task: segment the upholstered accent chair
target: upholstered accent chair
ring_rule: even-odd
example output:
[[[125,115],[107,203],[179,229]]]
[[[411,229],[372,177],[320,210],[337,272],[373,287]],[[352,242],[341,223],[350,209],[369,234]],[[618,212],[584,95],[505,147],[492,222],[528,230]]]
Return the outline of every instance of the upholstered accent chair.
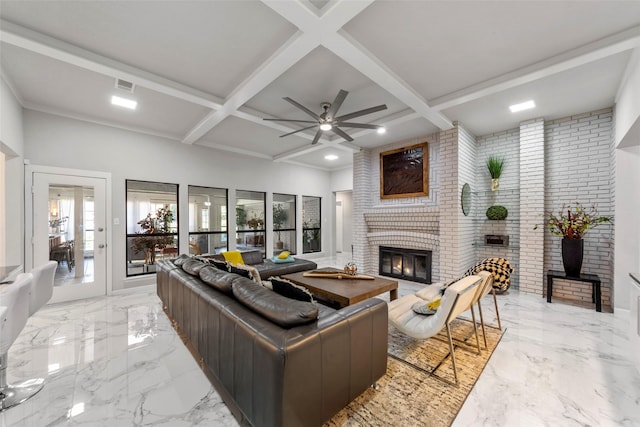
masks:
[[[389,322],[400,331],[416,339],[426,339],[436,335],[444,329],[446,330],[453,367],[455,384],[458,380],[453,342],[450,327],[450,323],[461,314],[470,309],[473,302],[483,281],[481,277],[473,275],[464,277],[446,288],[439,307],[434,314],[429,316],[416,313],[413,309],[413,305],[417,302],[425,302],[425,300],[414,294],[407,295],[397,300],[390,302],[388,306],[389,314]],[[478,352],[480,351],[477,327],[474,316],[473,326]]]

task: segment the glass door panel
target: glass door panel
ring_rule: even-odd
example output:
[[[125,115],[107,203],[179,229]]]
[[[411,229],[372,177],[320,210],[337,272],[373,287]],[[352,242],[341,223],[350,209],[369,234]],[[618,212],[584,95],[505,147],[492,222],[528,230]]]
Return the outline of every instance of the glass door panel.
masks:
[[[34,173],[34,266],[40,265],[49,260],[55,260],[58,264],[55,275],[53,303],[101,295],[106,294],[106,234],[104,229],[105,219],[105,193],[106,184],[104,179],[39,173]]]

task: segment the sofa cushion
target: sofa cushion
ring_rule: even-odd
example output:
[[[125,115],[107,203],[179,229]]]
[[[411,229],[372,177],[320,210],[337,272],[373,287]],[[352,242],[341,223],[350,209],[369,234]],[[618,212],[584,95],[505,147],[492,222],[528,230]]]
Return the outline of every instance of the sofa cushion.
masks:
[[[208,265],[199,270],[199,276],[202,281],[214,288],[226,294],[232,295],[232,281],[233,277],[228,272],[218,269],[210,265]]]
[[[182,269],[187,273],[194,276],[198,276],[201,269],[206,266],[206,264],[199,260],[195,259],[190,259],[185,261],[182,265]]]
[[[292,300],[269,290],[257,283],[245,280],[236,280],[233,285],[233,294],[240,303],[272,322],[284,328],[289,328],[315,321],[318,317],[318,309],[314,303]]]
[[[178,266],[182,266],[183,263],[192,258],[189,255],[185,254],[181,254],[180,256],[173,260],[174,265]]]
[[[246,250],[248,251],[243,251],[241,252],[243,260],[244,260],[244,264],[249,265],[260,264],[264,261],[261,250]]]
[[[300,301],[309,302],[314,302],[312,294],[305,288],[301,286],[295,284],[285,279],[278,277],[273,277],[270,279],[272,290],[275,292],[283,296]]]

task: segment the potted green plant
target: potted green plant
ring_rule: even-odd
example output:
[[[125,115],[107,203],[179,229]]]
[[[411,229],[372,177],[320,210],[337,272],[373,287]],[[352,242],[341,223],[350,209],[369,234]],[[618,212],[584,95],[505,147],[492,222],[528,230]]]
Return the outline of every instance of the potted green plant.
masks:
[[[277,234],[276,249],[283,249],[283,243],[281,240],[281,235],[280,231],[283,225],[288,219],[288,211],[280,204],[273,204],[273,227]]]
[[[562,237],[562,248],[563,266],[568,277],[579,277],[583,259],[584,244],[583,237],[587,231],[596,227],[602,224],[611,222],[612,217],[600,215],[594,206],[586,210],[581,204],[577,203],[574,205],[563,205],[562,209],[556,214],[552,213],[547,213],[545,223],[550,233],[554,235]],[[534,230],[538,228],[537,224],[534,228]]]
[[[237,206],[236,209],[236,230],[239,230],[246,224],[247,220],[247,215],[245,210],[243,206]],[[237,243],[241,243],[241,239],[236,233],[236,241]]]
[[[494,205],[490,207],[486,210],[486,215],[489,220],[502,220],[506,219],[508,215],[508,211],[504,206],[498,205]]]
[[[501,175],[504,165],[505,161],[504,157],[490,156],[486,161],[486,165],[492,179],[492,188],[491,186],[492,191],[496,191],[499,187],[499,179]]]
[[[168,204],[163,207],[158,209],[154,214],[148,212],[147,216],[138,222],[142,231],[134,233],[139,236],[132,238],[132,243],[133,247],[136,251],[145,253],[145,265],[150,266],[155,264],[156,249],[163,249],[174,243],[174,236],[159,236],[154,234],[165,234],[170,232],[170,225],[174,218],[173,212],[170,209]]]

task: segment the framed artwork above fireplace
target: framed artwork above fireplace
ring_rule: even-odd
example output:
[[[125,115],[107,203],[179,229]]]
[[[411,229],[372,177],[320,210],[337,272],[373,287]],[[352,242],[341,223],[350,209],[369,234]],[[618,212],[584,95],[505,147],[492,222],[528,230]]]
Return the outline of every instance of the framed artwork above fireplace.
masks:
[[[419,144],[392,150],[380,153],[380,195],[381,199],[385,199],[415,197],[428,196],[428,144],[425,142]]]

